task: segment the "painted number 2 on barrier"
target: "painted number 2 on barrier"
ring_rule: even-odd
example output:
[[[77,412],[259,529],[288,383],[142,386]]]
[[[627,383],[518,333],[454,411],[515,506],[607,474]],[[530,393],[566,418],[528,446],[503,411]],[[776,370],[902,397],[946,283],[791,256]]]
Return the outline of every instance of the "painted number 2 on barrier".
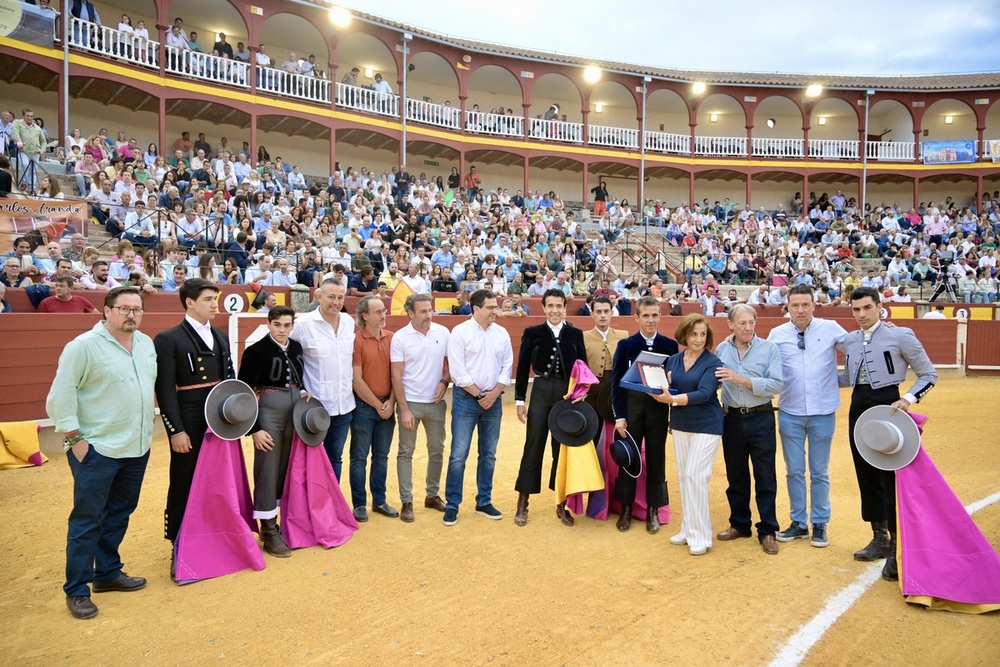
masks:
[[[244,312],[246,303],[243,297],[238,294],[232,293],[225,296],[223,302],[223,306],[224,310],[230,313],[237,313]]]

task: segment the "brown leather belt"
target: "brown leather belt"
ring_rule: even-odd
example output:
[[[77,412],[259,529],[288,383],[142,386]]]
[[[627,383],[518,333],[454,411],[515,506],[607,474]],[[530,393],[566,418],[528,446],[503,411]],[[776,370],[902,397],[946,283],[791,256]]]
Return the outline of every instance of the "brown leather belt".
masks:
[[[744,407],[738,408],[723,405],[724,414],[728,414],[731,412],[739,413],[744,415],[754,413],[767,413],[774,412],[775,409],[770,402],[763,405],[751,407]]]
[[[220,383],[220,381],[214,381],[210,382],[192,385],[182,386],[177,386],[175,391],[183,391],[192,390],[211,387],[216,385]]]

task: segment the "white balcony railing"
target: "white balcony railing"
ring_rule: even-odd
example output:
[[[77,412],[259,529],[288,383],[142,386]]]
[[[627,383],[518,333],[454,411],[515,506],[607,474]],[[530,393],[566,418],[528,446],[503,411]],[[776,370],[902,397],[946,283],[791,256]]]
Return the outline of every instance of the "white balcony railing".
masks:
[[[664,153],[690,155],[691,151],[691,135],[647,131],[645,134],[646,150]]]
[[[915,144],[912,142],[867,142],[866,149],[868,159],[892,161],[913,161],[915,158]]]
[[[638,130],[618,127],[594,125],[590,125],[588,129],[588,138],[590,144],[637,150],[639,146],[638,143]]]
[[[69,43],[71,47],[88,51],[149,68],[158,69],[158,42],[144,38],[137,38],[133,35],[105,26],[71,17]]]
[[[399,118],[399,96],[391,93],[380,93],[366,87],[352,86],[338,82],[336,86],[337,102],[339,106],[369,113]]]
[[[460,129],[460,109],[449,106],[441,105],[425,101],[406,98],[406,116],[408,121],[456,130]]]
[[[230,59],[172,46],[167,46],[165,52],[165,71],[174,74],[191,77],[220,84],[249,88],[249,64],[239,60]]]
[[[695,155],[722,156],[747,156],[747,137],[713,137],[695,136]]]
[[[992,142],[988,139],[983,139],[983,142],[979,149],[979,157],[985,160],[993,160],[993,149],[991,145]],[[996,156],[1000,158],[1000,155]]]
[[[282,96],[295,98],[326,105],[330,105],[330,95],[331,85],[329,80],[299,73],[292,73],[277,69],[258,69],[257,80],[257,87],[258,91]]]
[[[811,158],[830,159],[851,159],[856,160],[860,158],[860,142],[856,140],[821,140],[809,139],[809,155]]]
[[[583,124],[570,122],[539,119],[529,119],[530,127],[529,137],[534,139],[549,140],[571,143],[583,143]]]
[[[752,143],[752,155],[756,157],[797,158],[803,157],[804,153],[803,141],[799,139],[759,138],[753,138]]]
[[[524,137],[524,118],[519,116],[494,114],[478,111],[467,111],[465,128],[467,132],[513,137]]]

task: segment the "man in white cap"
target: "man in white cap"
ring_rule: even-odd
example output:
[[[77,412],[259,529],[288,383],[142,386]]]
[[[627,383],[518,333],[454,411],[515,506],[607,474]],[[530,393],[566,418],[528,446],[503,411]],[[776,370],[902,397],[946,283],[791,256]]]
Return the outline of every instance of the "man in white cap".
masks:
[[[896,504],[895,471],[879,470],[863,459],[855,441],[854,427],[859,418],[868,408],[878,405],[889,405],[895,410],[906,410],[921,399],[935,386],[938,376],[921,343],[910,328],[884,326],[880,320],[880,298],[877,290],[869,287],[859,287],[851,293],[851,310],[861,329],[850,333],[843,340],[844,370],[839,376],[839,385],[853,387],[849,418],[849,439],[861,496],[862,518],[872,524],[873,538],[869,545],[854,554],[855,560],[868,561],[887,558],[881,574],[888,581],[898,581],[898,570],[896,558]],[[917,374],[917,380],[907,393],[900,397],[899,386],[905,379],[908,366]]]

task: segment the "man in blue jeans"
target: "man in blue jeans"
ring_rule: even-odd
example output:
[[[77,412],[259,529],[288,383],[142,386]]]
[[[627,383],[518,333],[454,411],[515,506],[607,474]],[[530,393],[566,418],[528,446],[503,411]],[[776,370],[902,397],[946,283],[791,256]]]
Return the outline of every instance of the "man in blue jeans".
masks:
[[[476,513],[489,519],[502,520],[502,514],[493,505],[491,500],[496,450],[500,433],[502,414],[501,396],[506,386],[510,384],[513,361],[513,350],[508,332],[494,322],[498,308],[495,294],[488,290],[475,290],[469,300],[472,310],[472,317],[454,328],[449,339],[448,350],[449,369],[454,385],[452,401],[452,443],[446,480],[446,510],[442,521],[447,527],[457,523],[458,510],[463,498],[464,473],[474,431],[478,429],[478,453]]]
[[[319,307],[298,317],[290,337],[302,344],[304,368],[303,383],[310,388],[314,397],[326,407],[331,418],[331,423],[324,441],[324,446],[337,479],[341,479],[342,455],[356,402],[353,386],[353,355],[356,332],[354,320],[342,311],[346,295],[346,285],[329,277],[323,281],[318,290]]]
[[[67,345],[60,357],[57,372],[46,401],[46,411],[55,424],[56,431],[63,433],[68,463],[74,479],[74,500],[68,527],[65,593],[69,610],[76,619],[94,617],[99,611],[90,598],[92,592],[137,591],[147,586],[145,578],[125,575],[119,550],[138,500],[149,456],[154,418],[154,384],[157,371],[156,354],[152,339],[137,330],[143,315],[143,295],[137,287],[116,287],[106,294],[102,321]]]
[[[836,321],[814,318],[815,305],[812,287],[798,284],[789,291],[787,304],[790,321],[771,330],[768,340],[777,345],[781,354],[783,382],[779,402],[779,431],[787,473],[787,483],[791,509],[791,526],[775,535],[779,542],[810,538],[808,523],[812,524],[811,544],[815,547],[828,547],[827,525],[831,514],[830,501],[829,464],[836,412],[841,405],[837,374],[837,350],[842,344],[847,333]],[[806,505],[806,444],[807,438],[811,507],[809,514]]]
[[[356,406],[352,416],[349,472],[355,519],[360,522],[368,521],[365,481],[368,455],[372,456],[370,482],[374,512],[394,519],[400,514],[386,502],[387,463],[395,427],[395,402],[391,380],[390,355],[392,333],[383,328],[386,321],[386,306],[377,295],[369,295],[359,301],[356,308],[357,333],[355,338],[352,363],[353,371],[353,384]]]

